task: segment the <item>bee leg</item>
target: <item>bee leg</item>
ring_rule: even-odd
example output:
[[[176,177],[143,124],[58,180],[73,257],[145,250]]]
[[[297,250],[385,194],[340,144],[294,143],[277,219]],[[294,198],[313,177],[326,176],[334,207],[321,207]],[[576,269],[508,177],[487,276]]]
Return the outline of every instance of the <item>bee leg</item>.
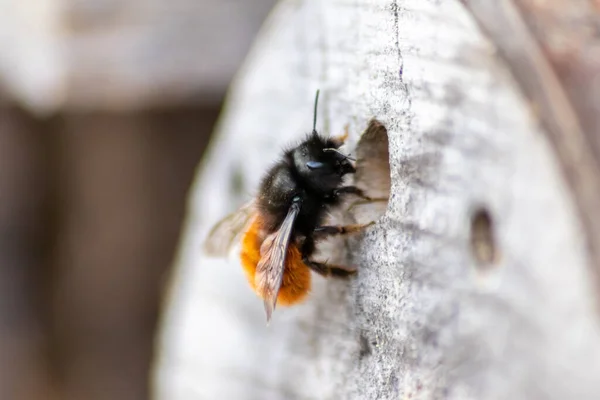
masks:
[[[325,277],[335,277],[342,278],[350,276],[356,274],[356,269],[351,269],[348,267],[324,263],[311,260],[307,258],[304,258],[303,261],[310,269],[319,274]]]
[[[353,211],[356,207],[367,204],[371,204],[375,202],[387,202],[388,200],[389,199],[381,198],[374,198],[376,199],[365,200],[361,200],[353,202],[348,208],[349,212]]]
[[[363,199],[367,202],[387,201],[387,198],[372,198],[366,195],[363,190],[355,186],[345,186],[334,190],[334,194],[336,197],[341,195],[348,194],[352,194],[357,196]]]
[[[349,124],[346,124],[344,127],[344,133],[342,134],[331,138],[336,144],[337,148],[338,147],[342,146],[345,142],[349,135]]]
[[[343,278],[352,275],[357,271],[355,269],[348,267],[319,262],[311,260],[310,257],[315,249],[314,239],[311,237],[306,237],[301,247],[302,259],[305,265],[315,272],[325,277],[329,277],[330,276]]]
[[[373,221],[366,224],[357,224],[342,226],[321,226],[314,229],[315,236],[345,235],[355,233],[360,231],[376,223]]]

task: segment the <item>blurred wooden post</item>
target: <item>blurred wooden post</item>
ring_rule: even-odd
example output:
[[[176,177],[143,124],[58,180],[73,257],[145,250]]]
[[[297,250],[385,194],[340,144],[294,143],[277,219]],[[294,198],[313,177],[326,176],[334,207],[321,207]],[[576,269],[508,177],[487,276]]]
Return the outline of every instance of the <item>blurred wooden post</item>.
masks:
[[[283,0],[270,20],[229,97],[215,145],[196,181],[163,331],[156,386],[157,398],[167,400],[194,398],[429,399],[600,399],[599,252],[600,160],[598,84],[599,72],[597,25],[600,10],[587,1],[432,1],[410,0],[364,2],[309,0],[301,2]],[[303,306],[279,310],[267,328],[261,303],[251,291],[235,258],[227,262],[207,258],[200,245],[212,223],[241,204],[256,187],[261,173],[285,144],[296,140],[311,128],[312,98],[317,87],[322,91],[318,128],[332,135],[349,123],[351,153],[369,119],[376,117],[388,128],[392,192],[387,212],[370,231],[348,243],[346,259],[359,267],[358,277],[350,283],[315,278],[313,293]]]
[[[47,248],[44,244],[49,237],[51,219],[46,212],[51,176],[47,172],[47,160],[45,156],[43,134],[51,134],[51,123],[42,134],[41,124],[33,121],[22,111],[2,103],[0,109],[0,399],[53,399],[53,387],[47,367],[50,348],[47,332],[48,293],[44,280],[48,271],[43,268],[46,264]]]
[[[58,233],[55,272],[54,300],[55,336],[63,358],[62,369],[66,399],[148,399],[148,377],[153,353],[154,333],[164,285],[172,259],[185,206],[185,198],[192,174],[205,146],[216,112],[209,110],[189,108],[169,111],[116,115],[111,114],[69,115],[59,138],[58,212],[61,217]]]
[[[57,399],[118,400],[147,399],[154,336],[163,287],[166,282],[183,214],[188,187],[220,109],[222,95],[274,0],[242,2],[233,8],[220,0],[131,1],[22,1],[0,0],[0,90],[7,103],[24,109],[16,120],[13,106],[2,109],[0,189],[0,232],[5,232],[0,243],[0,318],[21,318],[5,325],[0,347],[0,398],[10,400],[51,399],[51,383],[56,385]],[[42,118],[53,115],[51,130]],[[39,230],[49,230],[49,236],[36,237]],[[38,219],[38,201],[44,209]],[[38,259],[37,246],[43,248]]]

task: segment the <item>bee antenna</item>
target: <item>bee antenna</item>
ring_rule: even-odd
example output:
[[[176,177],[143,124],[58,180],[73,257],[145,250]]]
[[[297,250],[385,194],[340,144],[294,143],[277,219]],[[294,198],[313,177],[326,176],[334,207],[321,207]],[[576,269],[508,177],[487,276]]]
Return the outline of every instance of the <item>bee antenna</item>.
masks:
[[[312,133],[314,134],[318,133],[316,132],[317,112],[318,102],[320,90],[318,89],[317,88],[314,105],[313,122],[313,129]]]
[[[335,152],[343,156],[343,157],[352,161],[356,161],[356,159],[352,157],[349,156],[351,155],[346,155],[335,148],[326,148],[322,150],[325,152]]]

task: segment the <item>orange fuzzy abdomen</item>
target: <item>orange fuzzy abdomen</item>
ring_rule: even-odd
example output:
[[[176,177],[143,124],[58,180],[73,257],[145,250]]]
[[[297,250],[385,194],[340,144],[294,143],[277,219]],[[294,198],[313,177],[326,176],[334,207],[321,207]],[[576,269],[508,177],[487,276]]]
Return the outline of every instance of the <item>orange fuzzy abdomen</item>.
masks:
[[[302,301],[306,296],[310,290],[311,284],[311,276],[309,268],[303,263],[301,254],[295,243],[290,243],[288,247],[282,284],[277,299],[277,305],[286,306],[292,305]],[[255,275],[257,265],[261,259],[260,250],[264,237],[260,216],[257,215],[245,233],[242,239],[241,262],[250,285],[256,293]]]

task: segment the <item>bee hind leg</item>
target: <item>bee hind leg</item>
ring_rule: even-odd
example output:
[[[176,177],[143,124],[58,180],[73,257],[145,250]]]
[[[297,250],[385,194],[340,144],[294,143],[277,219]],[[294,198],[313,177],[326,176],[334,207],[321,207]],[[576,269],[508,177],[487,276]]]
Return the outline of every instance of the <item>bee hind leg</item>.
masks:
[[[317,273],[325,277],[333,277],[344,278],[356,274],[356,269],[344,266],[336,265],[314,261],[306,257],[303,260],[304,264],[308,266],[312,270]]]
[[[306,237],[302,245],[301,250],[303,263],[313,271],[325,277],[335,277],[342,278],[347,277],[356,273],[356,268],[330,264],[311,260],[310,258],[315,249],[314,237]]]
[[[360,231],[376,223],[373,221],[366,224],[357,224],[342,226],[322,226],[318,227],[313,231],[315,236],[319,237],[337,235],[343,235],[355,233]]]
[[[342,195],[354,195],[362,199],[364,203],[374,202],[378,202],[387,201],[387,198],[373,198],[365,194],[363,190],[355,186],[344,186],[339,188],[334,191],[334,197],[338,197]]]

